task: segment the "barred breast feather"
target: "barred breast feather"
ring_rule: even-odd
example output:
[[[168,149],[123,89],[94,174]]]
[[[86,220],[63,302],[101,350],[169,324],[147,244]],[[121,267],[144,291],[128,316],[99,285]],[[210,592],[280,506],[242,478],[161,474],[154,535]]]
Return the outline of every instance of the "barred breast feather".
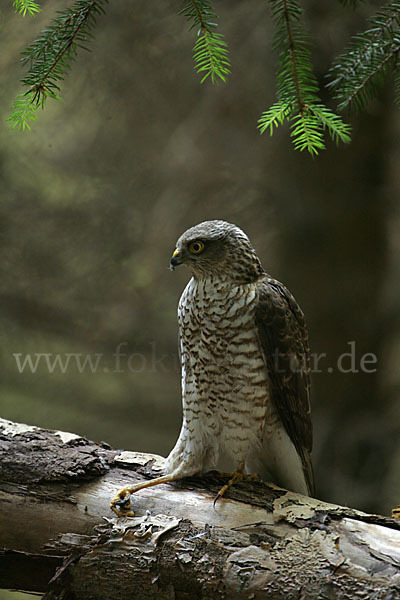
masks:
[[[244,465],[247,472],[256,471],[263,477],[276,477],[273,457],[265,456],[265,442],[277,432],[280,437],[287,438],[285,431],[280,426],[280,418],[270,396],[270,382],[259,340],[255,320],[258,299],[257,284],[236,285],[212,278],[203,280],[191,279],[181,297],[178,309],[182,381],[183,424],[178,442],[168,458],[167,469],[171,471],[184,467],[186,475],[217,468],[232,471]]]

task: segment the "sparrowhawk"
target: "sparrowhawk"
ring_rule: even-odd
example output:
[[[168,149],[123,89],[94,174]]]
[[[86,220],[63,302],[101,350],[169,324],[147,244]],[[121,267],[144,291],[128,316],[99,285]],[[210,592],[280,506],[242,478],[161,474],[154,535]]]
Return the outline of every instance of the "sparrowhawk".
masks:
[[[139,489],[215,469],[244,474],[257,473],[262,479],[276,483],[292,491],[312,496],[314,488],[311,458],[312,436],[309,395],[309,352],[307,331],[303,314],[294,298],[284,285],[266,274],[246,234],[238,226],[219,220],[204,222],[187,230],[178,240],[170,263],[172,271],[177,265],[186,264],[192,276],[181,297],[178,308],[179,346],[182,374],[183,422],[178,440],[166,460],[164,476],[121,490],[111,504],[117,515],[129,508],[129,494]]]

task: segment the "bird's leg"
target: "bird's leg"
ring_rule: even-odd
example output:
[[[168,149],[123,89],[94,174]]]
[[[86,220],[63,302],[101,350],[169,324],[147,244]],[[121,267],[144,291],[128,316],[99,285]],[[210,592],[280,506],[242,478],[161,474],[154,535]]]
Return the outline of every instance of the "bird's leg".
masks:
[[[214,499],[213,505],[215,506],[216,502],[222,497],[231,486],[245,479],[249,480],[253,480],[259,477],[257,474],[252,474],[250,475],[244,474],[244,462],[239,465],[239,467],[236,472],[230,473],[218,473],[222,476],[226,477],[230,477],[229,481],[221,488]]]
[[[138,484],[120,489],[117,494],[112,500],[110,504],[110,507],[117,516],[134,516],[133,510],[131,510],[130,497],[133,493],[145,488],[154,486],[159,484],[168,483],[181,478],[183,476],[177,476],[172,473],[157,478],[142,482]]]

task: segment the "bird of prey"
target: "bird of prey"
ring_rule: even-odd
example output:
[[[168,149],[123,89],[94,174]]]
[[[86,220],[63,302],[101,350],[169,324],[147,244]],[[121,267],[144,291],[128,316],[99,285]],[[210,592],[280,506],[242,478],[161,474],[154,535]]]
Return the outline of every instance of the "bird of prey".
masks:
[[[287,489],[306,495],[313,495],[314,488],[311,458],[312,438],[309,393],[309,352],[307,331],[303,314],[294,298],[284,285],[266,273],[246,234],[238,226],[219,220],[204,222],[187,230],[178,240],[169,265],[172,270],[179,265],[187,265],[192,276],[181,297],[178,308],[179,345],[182,373],[183,422],[178,440],[166,460],[165,475],[121,490],[110,505],[117,514],[128,514],[130,494],[142,488],[217,469],[233,472],[232,482],[247,474],[254,473]]]

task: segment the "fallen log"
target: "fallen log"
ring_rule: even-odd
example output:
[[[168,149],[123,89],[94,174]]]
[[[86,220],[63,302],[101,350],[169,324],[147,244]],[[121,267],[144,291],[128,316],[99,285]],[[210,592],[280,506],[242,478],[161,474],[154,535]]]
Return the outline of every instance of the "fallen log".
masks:
[[[73,434],[0,420],[0,587],[42,593],[46,599],[107,600],[133,598],[141,600],[204,599],[352,599],[400,599],[400,522],[392,518],[369,514],[298,495],[261,481],[244,482],[236,485],[213,508],[213,500],[222,482],[216,473],[141,490],[132,499],[135,516],[118,518],[110,511],[109,501],[123,485],[160,475],[163,459],[155,455],[114,450],[105,444],[97,444]]]

